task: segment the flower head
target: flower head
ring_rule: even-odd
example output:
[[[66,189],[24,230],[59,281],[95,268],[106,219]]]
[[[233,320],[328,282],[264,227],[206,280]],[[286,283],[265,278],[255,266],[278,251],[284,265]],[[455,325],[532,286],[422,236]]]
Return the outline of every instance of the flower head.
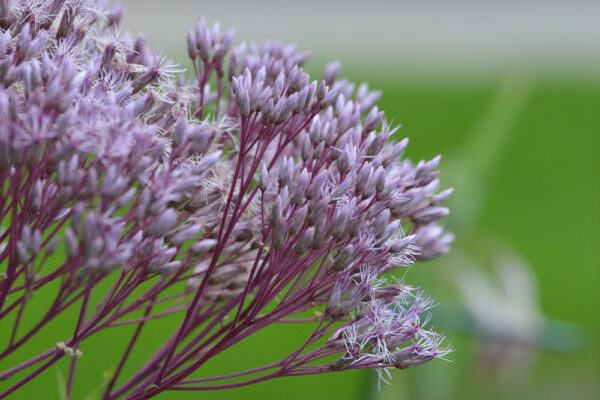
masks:
[[[270,324],[281,322],[315,322],[315,330],[304,345],[273,366],[271,377],[360,368],[409,367],[446,354],[440,336],[424,329],[422,315],[433,302],[401,281],[388,282],[383,274],[447,252],[452,238],[436,222],[449,212],[440,205],[451,192],[438,192],[438,158],[414,164],[402,157],[408,140],[393,141],[395,131],[375,104],[382,93],[339,79],[340,64],[328,64],[321,80],[314,80],[302,69],[308,55],[276,43],[233,47],[233,30],[221,35],[218,23],[209,28],[202,18],[188,34],[187,49],[194,65],[194,78],[188,83],[176,66],[146,46],[143,36],[133,40],[116,32],[121,9],[106,11],[93,1],[0,1],[0,177],[2,184],[0,207],[4,221],[0,259],[8,265],[0,285],[0,319],[24,305],[32,292],[58,284],[57,300],[39,327],[22,338],[14,337],[1,356],[12,353],[63,310],[84,299],[74,333],[46,368],[69,351],[78,355],[87,338],[105,327],[132,324],[137,326],[131,345],[142,339],[146,322],[179,312],[182,324],[138,373],[116,388],[120,368],[106,388],[106,397],[146,398],[180,385],[189,386],[210,380],[187,379],[210,358]],[[95,308],[87,305],[92,293],[106,289],[105,280],[114,280],[113,288]],[[65,254],[58,266],[44,262],[63,237]],[[52,351],[3,373],[3,378],[53,355]],[[293,316],[316,310],[317,320]],[[3,393],[15,391],[25,380]]]

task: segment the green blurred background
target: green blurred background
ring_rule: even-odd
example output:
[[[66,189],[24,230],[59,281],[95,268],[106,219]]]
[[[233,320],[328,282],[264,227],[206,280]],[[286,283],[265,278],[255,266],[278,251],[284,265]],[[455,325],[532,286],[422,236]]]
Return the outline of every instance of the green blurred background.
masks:
[[[384,91],[380,105],[389,120],[402,124],[397,137],[411,137],[407,156],[414,160],[442,154],[441,173],[442,187],[456,187],[446,225],[457,235],[452,254],[434,262],[420,263],[408,272],[407,281],[423,288],[439,302],[430,324],[444,332],[455,349],[448,362],[437,360],[414,369],[393,372],[392,384],[378,387],[374,372],[353,372],[280,379],[229,391],[182,394],[170,391],[158,398],[329,400],[398,399],[600,399],[600,259],[599,255],[600,231],[600,73],[597,68],[600,57],[599,7],[593,2],[578,1],[567,4],[537,1],[494,3],[473,1],[412,3],[376,1],[372,4],[356,2],[253,2],[125,1],[124,29],[148,34],[149,42],[186,67],[185,33],[202,13],[209,23],[220,19],[223,27],[238,26],[237,41],[275,38],[298,43],[302,49],[313,50],[314,58],[306,68],[317,77],[327,60],[343,60],[345,77]],[[237,371],[276,360],[307,336],[311,328],[283,325],[258,334],[206,366],[212,373]],[[114,367],[115,358],[122,351],[130,332],[118,329],[95,336],[84,347],[72,398],[81,399],[102,382],[102,373]],[[60,375],[67,375],[68,365],[65,361],[58,369],[52,369],[12,397],[23,399],[58,399]],[[34,354],[70,334],[58,320],[45,335],[41,335],[26,348]],[[177,316],[154,324],[143,334],[160,340],[175,327]],[[133,373],[153,349],[137,347],[123,374]],[[469,291],[485,293],[478,301],[486,306],[484,316],[472,310],[478,306],[464,297]],[[521,271],[503,282],[502,270]],[[495,336],[494,321],[508,329]]]

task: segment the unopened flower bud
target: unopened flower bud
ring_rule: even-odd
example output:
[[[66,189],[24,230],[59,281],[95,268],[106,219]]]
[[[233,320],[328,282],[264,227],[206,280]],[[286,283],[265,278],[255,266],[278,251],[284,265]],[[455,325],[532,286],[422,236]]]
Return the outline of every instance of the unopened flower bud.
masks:
[[[325,196],[318,201],[314,201],[310,202],[309,206],[308,221],[309,225],[313,226],[317,223],[319,223],[322,216],[325,212],[327,210],[329,201],[329,197]]]
[[[347,145],[342,152],[340,157],[338,158],[337,163],[338,170],[343,174],[348,173],[352,168],[355,161],[355,150],[351,148]]]
[[[292,158],[284,158],[281,164],[278,178],[278,182],[281,188],[282,187],[290,185],[293,179],[294,171],[294,166]]]
[[[430,205],[432,206],[436,206],[442,203],[448,199],[450,197],[454,190],[453,188],[449,188],[436,195],[431,198]]]
[[[338,62],[327,63],[323,76],[323,79],[327,85],[332,85],[337,79],[339,75],[341,68],[341,64]]]
[[[412,219],[417,223],[422,224],[426,224],[437,220],[449,214],[449,209],[444,207],[431,207],[433,208],[428,208],[417,213],[412,216]]]
[[[377,107],[378,106],[374,106],[371,110],[367,116],[364,125],[364,129],[368,131],[370,131],[376,129],[382,121],[383,119],[384,113],[379,111]]]
[[[262,162],[259,178],[258,184],[261,191],[264,192],[267,190],[269,181],[269,175],[265,164],[263,163]]]
[[[282,218],[282,203],[281,196],[277,196],[277,197],[273,203],[269,217],[269,221],[268,222],[274,225],[280,223],[280,222]]]
[[[392,354],[394,364],[396,368],[403,369],[411,367],[422,364],[434,358],[435,356],[434,354],[426,353],[417,345],[412,345],[398,350]]]
[[[353,245],[349,244],[340,250],[334,260],[333,264],[333,268],[338,271],[342,271],[346,269],[350,264],[353,260],[355,253],[355,249]]]
[[[46,256],[48,256],[52,255],[58,246],[60,239],[58,236],[55,236],[48,244],[45,248],[45,252]]]
[[[302,200],[306,197],[306,191],[309,185],[311,177],[309,172],[304,168],[300,173],[296,182],[293,188],[294,193],[291,198],[291,202],[294,204],[300,204]]]
[[[374,179],[375,189],[377,193],[381,193],[385,188],[386,180],[385,174],[385,170],[381,166],[375,171],[374,175]]]
[[[179,216],[176,210],[168,208],[160,214],[146,229],[146,235],[154,237],[162,237],[166,235],[175,225]]]
[[[204,239],[194,243],[191,247],[190,245],[190,250],[193,254],[198,255],[203,254],[214,249],[217,243],[217,239]]]
[[[310,138],[307,134],[304,138],[301,150],[301,156],[303,161],[305,162],[311,158],[312,148]]]
[[[314,227],[309,227],[303,233],[301,238],[296,245],[295,250],[295,254],[300,255],[306,253],[313,243],[315,232]]]
[[[343,196],[350,190],[353,185],[354,187],[354,183],[352,178],[347,176],[346,179],[337,186],[331,194],[330,197],[333,199],[338,199]]]
[[[67,253],[70,258],[74,258],[77,254],[78,245],[76,239],[75,234],[71,228],[70,227],[65,230],[65,244]]]
[[[193,60],[197,57],[198,53],[197,48],[197,43],[194,34],[191,29],[190,31],[189,29],[187,36],[187,48],[189,57]]]
[[[190,240],[202,230],[202,224],[194,224],[187,227],[182,227],[182,229],[177,230],[174,234],[167,236],[167,241],[171,244],[177,247],[181,246]]]
[[[329,174],[329,170],[323,170],[318,173],[316,177],[314,177],[306,193],[306,197],[310,200],[314,199],[317,195],[322,189],[325,182]]]
[[[246,90],[242,90],[240,94],[237,97],[237,102],[240,112],[241,117],[244,118],[248,118],[248,117],[250,113],[250,101],[249,94]]]
[[[272,235],[272,245],[275,250],[279,250],[283,247],[284,241],[285,233],[283,225],[278,220],[278,222],[274,224],[274,227]]]
[[[327,94],[329,90],[329,88],[327,84],[323,79],[319,85],[319,87],[317,93],[317,97],[319,101],[322,101],[324,99]]]
[[[332,234],[335,239],[339,241],[339,240],[343,239],[346,234],[346,229],[349,218],[349,214],[350,212],[347,207],[341,207],[338,211],[334,225],[334,228]]]
[[[304,205],[296,210],[293,215],[289,223],[288,227],[288,231],[290,236],[294,236],[302,227],[305,221],[308,210],[308,205]]]
[[[372,173],[373,173],[373,169],[371,164],[369,163],[365,163],[362,167],[359,172],[356,181],[356,188],[357,192],[361,193],[365,187],[369,184]]]

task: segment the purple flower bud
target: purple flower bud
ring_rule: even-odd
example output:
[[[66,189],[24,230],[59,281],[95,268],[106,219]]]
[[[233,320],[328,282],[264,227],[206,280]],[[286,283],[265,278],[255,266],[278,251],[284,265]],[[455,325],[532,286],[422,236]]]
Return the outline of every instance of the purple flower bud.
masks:
[[[447,189],[440,193],[432,197],[430,204],[432,206],[436,206],[442,203],[448,199],[450,197],[454,190],[453,188],[449,188],[451,189]]]
[[[294,191],[291,201],[294,204],[300,204],[306,196],[306,191],[309,185],[311,178],[310,173],[304,168],[300,173],[298,177],[292,190]]]
[[[283,246],[285,237],[285,233],[283,224],[279,221],[278,221],[274,223],[273,222],[274,230],[273,228],[272,239],[272,245],[275,250],[281,250]]]
[[[387,227],[389,223],[390,215],[390,210],[386,208],[381,212],[377,218],[374,223],[374,227],[376,231],[376,236],[381,238],[384,234]]]
[[[114,8],[108,11],[106,15],[107,21],[107,25],[108,27],[120,25],[119,24],[123,16],[124,11],[122,6],[118,3]],[[59,3],[59,1],[55,1],[54,4]]]
[[[390,285],[382,287],[373,288],[372,298],[373,300],[378,299],[383,299],[394,298],[400,295],[403,291],[403,287],[398,284],[393,284],[395,285]]]
[[[198,255],[203,254],[214,249],[217,243],[217,240],[213,239],[204,239],[202,240],[197,242],[190,246],[190,250],[193,254]]]
[[[282,200],[281,196],[277,196],[273,204],[269,218],[269,223],[273,224],[274,225],[279,224],[282,218],[282,206],[283,208]]]
[[[173,233],[167,236],[167,241],[174,246],[179,247],[190,240],[202,230],[202,225],[198,224],[194,224],[186,227],[185,226]]]
[[[22,241],[18,241],[16,244],[16,251],[18,259],[21,263],[26,263],[29,258],[28,250],[27,250],[26,246]]]
[[[145,231],[147,236],[156,237],[163,237],[174,227],[177,222],[179,215],[177,211],[171,208],[167,208],[152,221],[148,226]]]
[[[326,243],[328,243],[331,237],[332,227],[331,223],[326,223],[322,224],[315,224],[315,232],[312,247],[315,251],[325,246]]]
[[[329,174],[329,170],[323,170],[318,173],[316,177],[314,177],[306,193],[306,198],[310,200],[314,199],[322,189],[323,185]]]
[[[213,25],[213,26],[210,33],[211,37],[211,44],[213,45],[219,40],[220,32],[220,24],[217,20]]]
[[[197,166],[198,171],[201,173],[213,167],[219,160],[221,158],[222,152],[221,150],[217,150],[204,156]]]
[[[384,165],[382,156],[381,151],[386,142],[386,136],[382,133],[378,133],[370,132],[364,142],[364,145],[367,149],[367,156],[370,157],[372,166],[376,168],[381,165]]]
[[[235,35],[235,28],[231,27],[233,28],[228,29],[226,33],[224,35],[222,39],[222,44],[225,51],[228,51],[231,46],[232,43]]]
[[[301,255],[307,252],[312,245],[314,239],[315,231],[314,227],[310,227],[305,230],[300,239],[297,243],[295,248],[295,252],[297,255]]]
[[[266,80],[266,68],[267,67],[263,66],[258,70],[254,79],[254,84],[258,84],[260,83],[262,87],[262,83]]]
[[[258,183],[260,188],[262,192],[266,192],[269,182],[269,176],[268,172],[264,163],[261,163],[261,169],[259,177],[259,181]]]
[[[1,35],[0,36],[0,55],[4,55],[5,54],[12,37],[9,30],[5,30],[5,32]]]
[[[442,228],[434,223],[430,223],[419,227],[416,232],[417,237],[415,241],[416,245],[420,247],[422,253],[417,257],[420,259],[428,259],[440,256],[448,252],[450,243],[451,244],[455,237],[450,233],[445,234]]]
[[[32,195],[31,206],[33,211],[35,212],[39,210],[41,206],[42,202],[43,188],[43,184],[41,180],[37,180],[34,186],[34,189]]]
[[[350,284],[350,281],[347,274],[342,274],[336,281],[331,292],[325,311],[328,316],[335,318],[337,313],[338,307],[343,295],[347,290]]]
[[[370,131],[376,129],[381,123],[383,119],[384,113],[379,111],[377,107],[378,106],[374,106],[371,110],[367,116],[364,124],[364,128],[366,131]]]
[[[32,234],[30,243],[29,244],[29,249],[32,253],[35,256],[40,253],[41,249],[42,240],[41,237],[41,232],[39,229],[35,229]]]
[[[381,166],[375,171],[374,176],[374,183],[375,189],[377,193],[382,193],[385,188],[386,181],[385,170]]]
[[[325,147],[325,142],[321,142],[313,149],[313,153],[312,156],[314,160],[316,160],[320,159],[324,151]]]
[[[181,118],[175,126],[172,134],[173,146],[176,148],[182,147],[187,141],[189,133],[187,127],[186,121]]]
[[[403,193],[401,198],[396,200],[391,204],[391,208],[394,216],[402,215],[402,214],[419,206],[421,202],[426,198],[425,193],[420,188],[416,188],[410,190]]]
[[[210,57],[210,46],[211,48],[210,39],[210,34],[206,26],[204,19],[200,17],[197,24],[195,33],[197,46],[200,57],[203,61],[207,62]]]
[[[352,262],[354,258],[355,254],[355,249],[353,245],[349,244],[340,250],[336,256],[332,265],[334,269],[338,271],[342,271],[346,269]]]
[[[410,235],[400,239],[396,240],[390,244],[389,250],[390,252],[395,254],[399,253],[410,245],[415,241],[416,237],[416,235]]]
[[[344,299],[340,305],[339,310],[339,315],[346,315],[356,309],[360,305],[361,301],[365,298],[372,288],[371,287],[369,282],[363,281],[353,287],[349,295]]]
[[[150,84],[155,81],[159,78],[159,72],[156,67],[152,67],[142,74],[132,82],[133,93],[136,93],[140,91]]]
[[[267,122],[271,122],[273,123],[275,122],[277,117],[273,99],[269,99],[265,105],[262,110],[263,115]]]
[[[317,99],[320,101],[322,101],[325,97],[329,91],[329,87],[325,81],[323,79],[319,85],[319,87],[317,93]]]
[[[314,103],[314,99],[317,88],[317,83],[318,82],[315,81],[311,82],[307,90],[307,94],[306,99],[304,105],[304,112],[307,113],[311,111],[313,107]]]
[[[307,135],[304,136],[302,147],[301,150],[301,156],[303,161],[305,162],[311,158],[312,148],[310,137]]]
[[[317,201],[313,199],[309,204],[309,211],[307,220],[309,225],[313,226],[318,223],[325,212],[327,210],[330,197],[326,196]]]
[[[282,94],[285,81],[285,75],[283,71],[281,71],[278,75],[273,85],[272,90],[272,97],[274,102],[278,102],[281,97]]]
[[[355,237],[359,235],[358,234],[366,218],[366,215],[367,214],[363,213],[357,216],[358,217],[351,218],[348,224],[348,232],[351,237]]]
[[[369,184],[371,176],[373,173],[373,169],[371,163],[365,163],[361,168],[358,175],[356,182],[356,191],[360,193],[364,190],[365,187]]]
[[[278,178],[278,182],[281,188],[282,187],[290,185],[293,179],[294,171],[294,166],[292,158],[284,158],[282,161]]]
[[[304,224],[308,211],[308,205],[304,205],[298,209],[294,212],[290,221],[288,225],[288,232],[290,236],[294,236],[301,229]]]
[[[311,143],[315,146],[321,143],[322,142],[322,138],[323,130],[327,130],[322,128],[322,124],[318,117],[314,119],[313,119],[309,132],[309,136]]]
[[[350,214],[349,208],[345,206],[341,206],[338,210],[332,234],[335,239],[339,241],[345,237],[346,233],[346,229]]]
[[[399,220],[395,220],[390,222],[388,226],[386,228],[382,236],[378,236],[379,241],[377,242],[380,244],[386,241],[401,228],[401,221]]]
[[[412,215],[412,219],[417,223],[422,224],[426,224],[437,220],[449,214],[449,209],[444,207],[431,207],[433,208],[428,208],[417,213]]]
[[[282,98],[276,105],[277,117],[277,123],[281,123],[286,120],[289,115],[296,106],[298,101],[298,93],[294,93],[286,98]]]
[[[434,170],[439,164],[442,155],[438,155],[431,160],[425,163],[421,162],[417,167],[416,172],[415,174],[417,178],[422,178],[424,177]]]
[[[340,157],[337,161],[337,166],[339,171],[343,174],[347,173],[351,170],[354,165],[356,158],[356,150],[352,148],[347,144],[342,152]]]
[[[245,68],[243,72],[241,82],[242,86],[246,91],[250,90],[252,82],[252,76],[251,72],[249,68]]]
[[[339,75],[341,68],[341,64],[338,62],[327,63],[323,76],[323,80],[324,80],[326,84],[331,86],[337,79]]]
[[[78,252],[78,246],[75,234],[71,228],[67,228],[65,231],[65,244],[67,253],[70,258],[75,258]]]
[[[262,90],[262,91],[258,96],[253,102],[253,107],[258,111],[262,111],[265,106],[270,99],[270,94],[271,96],[270,89],[267,87]]]
[[[60,238],[57,236],[56,236],[46,245],[45,250],[45,255],[48,256],[52,255],[54,253],[60,242]]]
[[[393,353],[393,358],[395,367],[400,369],[404,369],[410,367],[421,364],[434,358],[436,356],[433,354],[429,354],[423,351],[421,347],[417,345],[410,346],[400,349]]]
[[[331,199],[338,199],[345,195],[354,185],[354,183],[352,177],[346,177],[346,179],[338,185],[330,195]]]
[[[237,98],[237,102],[240,112],[241,117],[244,118],[248,118],[248,117],[250,113],[250,100],[248,92],[244,89],[239,95]]]

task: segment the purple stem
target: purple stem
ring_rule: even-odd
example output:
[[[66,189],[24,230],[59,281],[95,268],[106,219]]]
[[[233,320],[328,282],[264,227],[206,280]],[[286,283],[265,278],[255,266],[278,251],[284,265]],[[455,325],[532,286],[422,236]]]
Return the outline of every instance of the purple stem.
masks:
[[[130,340],[126,349],[112,378],[108,385],[103,398],[108,400],[109,395],[125,364],[131,352],[136,341],[139,336],[144,325],[146,321],[144,318],[138,324],[135,331]],[[143,317],[147,317],[150,313],[152,308],[152,304],[147,307]]]

